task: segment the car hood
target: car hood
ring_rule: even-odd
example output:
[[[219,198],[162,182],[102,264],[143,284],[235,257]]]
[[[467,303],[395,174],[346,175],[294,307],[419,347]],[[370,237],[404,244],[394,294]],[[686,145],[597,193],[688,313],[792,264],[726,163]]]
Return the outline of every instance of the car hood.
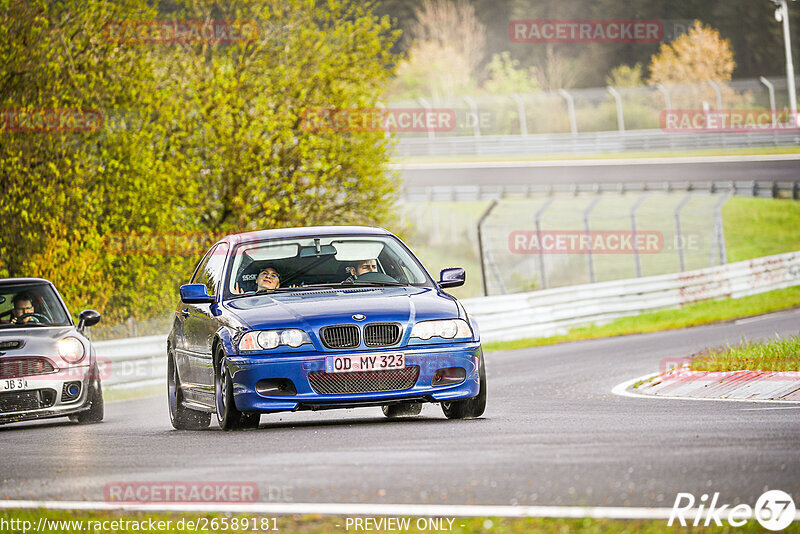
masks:
[[[0,343],[18,341],[21,345],[17,348],[0,348],[0,358],[5,358],[17,356],[30,356],[34,355],[58,358],[57,341],[68,336],[76,337],[82,342],[87,353],[90,351],[89,343],[84,336],[80,334],[74,326],[60,326],[58,327],[33,327],[29,328],[19,327],[10,327],[0,328]]]
[[[320,327],[333,324],[341,324],[383,322],[397,322],[406,325],[423,320],[459,317],[459,309],[454,299],[438,292],[433,288],[401,287],[381,287],[377,288],[354,288],[299,292],[290,294],[259,295],[226,302],[225,306],[244,323],[252,329],[297,327],[317,331]],[[365,319],[357,321],[352,317],[358,314],[364,315]]]

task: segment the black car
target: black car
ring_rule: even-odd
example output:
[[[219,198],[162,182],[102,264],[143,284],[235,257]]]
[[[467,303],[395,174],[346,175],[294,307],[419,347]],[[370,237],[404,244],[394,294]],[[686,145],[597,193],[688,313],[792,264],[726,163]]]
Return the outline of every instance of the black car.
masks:
[[[102,421],[104,413],[103,396],[94,348],[83,330],[97,323],[101,317],[95,310],[84,310],[79,317],[79,323],[75,325],[63,300],[52,283],[44,279],[30,278],[0,279],[0,424],[35,419],[68,416],[75,422],[92,423]]]

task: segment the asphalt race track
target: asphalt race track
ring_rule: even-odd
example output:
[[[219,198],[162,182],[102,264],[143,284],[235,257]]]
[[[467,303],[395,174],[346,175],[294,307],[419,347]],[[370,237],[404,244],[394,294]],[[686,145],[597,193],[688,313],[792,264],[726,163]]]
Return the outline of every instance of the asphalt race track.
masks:
[[[440,164],[413,164],[395,166],[407,187],[473,185],[542,185],[559,184],[668,182],[673,183],[699,182],[754,181],[787,182],[800,181],[800,154],[768,156],[663,158],[546,161],[528,162],[488,162]]]
[[[800,491],[800,405],[735,402],[708,402],[620,397],[610,392],[620,382],[658,370],[661,359],[685,356],[704,346],[797,333],[800,326],[800,309],[741,321],[678,331],[614,338],[492,354],[487,357],[489,404],[484,418],[468,421],[446,421],[437,405],[426,405],[420,417],[404,420],[386,420],[377,408],[262,416],[260,429],[234,433],[220,431],[213,422],[210,431],[174,431],[169,424],[165,396],[108,403],[105,423],[81,427],[61,420],[0,426],[2,499],[102,500],[105,483],[140,481],[244,481],[258,483],[261,501],[369,503],[585,505],[671,507],[678,492],[703,493],[720,492],[720,503],[753,503],[765,489],[780,489],[796,496]]]

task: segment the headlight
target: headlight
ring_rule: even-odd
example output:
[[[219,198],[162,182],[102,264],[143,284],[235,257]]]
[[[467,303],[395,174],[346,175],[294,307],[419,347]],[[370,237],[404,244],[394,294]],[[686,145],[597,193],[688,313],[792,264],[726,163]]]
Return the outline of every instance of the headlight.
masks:
[[[295,348],[307,343],[311,342],[309,336],[305,331],[298,329],[287,329],[285,330],[277,330],[251,331],[245,334],[239,342],[239,350],[242,351],[268,350],[283,345]]]
[[[68,337],[59,340],[57,344],[59,356],[66,362],[72,364],[77,363],[84,359],[85,355],[85,350],[83,344],[76,337]]]
[[[450,319],[446,320],[436,320],[419,322],[415,324],[410,335],[411,338],[418,338],[424,340],[428,340],[434,337],[439,337],[445,339],[467,339],[472,338],[472,332],[470,327],[467,322],[461,319]]]

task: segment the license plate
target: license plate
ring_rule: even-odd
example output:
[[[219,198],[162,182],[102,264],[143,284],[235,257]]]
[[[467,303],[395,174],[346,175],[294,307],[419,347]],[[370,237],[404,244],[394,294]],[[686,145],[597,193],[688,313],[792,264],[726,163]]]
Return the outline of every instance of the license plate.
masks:
[[[13,379],[6,379],[0,380],[0,391],[5,391],[24,390],[28,389],[28,383],[26,379],[20,378]]]
[[[331,373],[339,373],[367,371],[403,369],[405,365],[404,353],[393,353],[391,354],[361,355],[357,356],[351,355],[334,356],[326,358],[326,372]]]

